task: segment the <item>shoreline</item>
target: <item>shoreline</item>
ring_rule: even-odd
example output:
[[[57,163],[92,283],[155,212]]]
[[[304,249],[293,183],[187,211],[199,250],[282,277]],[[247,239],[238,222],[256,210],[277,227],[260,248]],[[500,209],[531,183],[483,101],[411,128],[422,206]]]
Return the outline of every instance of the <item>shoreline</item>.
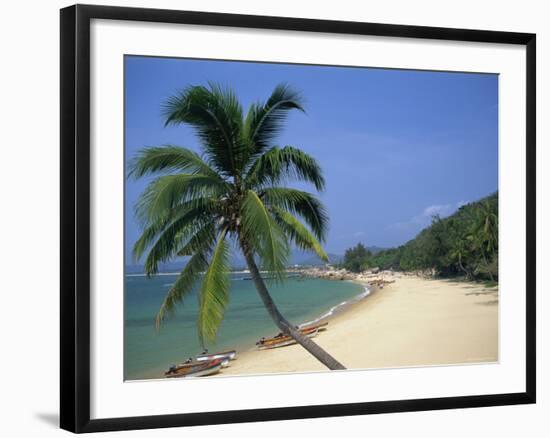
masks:
[[[428,279],[396,273],[391,273],[391,283],[382,283],[380,288],[370,284],[367,278],[349,279],[371,289],[368,295],[324,319],[318,321],[329,321],[328,329],[312,339],[349,369],[391,368],[415,366],[454,365],[498,362],[498,288],[488,288],[481,284],[438,279]],[[238,353],[237,360],[231,362],[231,366],[222,370],[217,376],[224,376],[323,371],[327,369],[298,344],[277,349],[267,350],[251,349]],[[384,272],[386,279],[390,274]]]
[[[335,285],[336,289],[340,289],[346,282],[348,287],[343,289],[348,289],[353,285],[353,290],[350,295],[339,298],[342,301],[332,300],[316,308],[316,312],[310,312],[298,319],[293,318],[292,323],[302,326],[317,324],[322,321],[326,321],[346,311],[358,302],[368,297],[373,288],[363,281],[347,280],[340,285]],[[220,347],[210,348],[211,352],[236,349],[238,358],[248,355],[246,353],[258,351],[255,342],[263,336],[267,338],[275,335],[279,332],[277,328],[270,318],[267,319],[267,326],[257,332],[256,337],[246,340],[234,338],[232,342]],[[139,376],[126,378],[132,382],[136,380],[142,381],[164,379],[164,373],[171,363],[180,363],[173,360],[157,366],[140,371]],[[314,279],[325,280],[323,283],[328,285],[328,291],[332,294],[333,288],[330,281],[326,278],[289,271],[289,278],[299,277],[312,280]],[[179,274],[164,273],[165,276]],[[128,276],[143,276],[141,275],[132,274]],[[245,274],[242,272],[236,272],[236,274]],[[242,280],[240,277],[235,280]],[[181,356],[187,358],[188,356],[183,355]],[[321,304],[325,301],[320,301]]]
[[[319,316],[311,320],[303,322],[297,325],[300,327],[308,326],[322,323],[329,322],[338,315],[344,313],[351,308],[367,298],[377,290],[377,286],[357,280],[346,280],[363,287],[363,291],[357,295],[347,300],[341,302],[331,308]]]
[[[358,280],[343,280],[353,282],[366,288],[370,291],[366,295],[362,296],[365,292],[360,293],[356,297],[352,298],[353,302],[345,301],[335,306],[329,311],[333,311],[332,315],[322,316],[329,312],[326,312],[314,320],[302,322],[298,326],[300,327],[328,322],[328,330],[332,326],[334,322],[346,317],[345,316],[348,312],[352,311],[355,306],[359,306],[362,302],[375,295],[378,290],[379,290],[377,286]],[[247,362],[254,359],[258,353],[264,352],[255,346],[253,346],[248,349],[241,352],[237,352],[237,359]],[[241,375],[240,373],[232,373],[230,368],[235,362],[231,362],[231,366],[228,368],[223,369],[222,373],[210,377],[217,377]],[[300,346],[296,345],[293,345],[288,347],[282,347],[283,351],[286,348],[296,348]],[[280,373],[280,371],[275,371],[269,372],[266,374],[276,373]],[[313,341],[315,342],[317,338],[314,336]]]
[[[358,280],[346,280],[362,286],[364,288],[362,292],[355,296],[334,306],[330,309],[314,319],[302,322],[298,324],[298,327],[320,324],[328,322],[330,327],[330,322],[344,315],[354,307],[370,297],[372,295],[378,290],[377,286]],[[248,353],[253,353],[260,352],[256,346],[252,345],[246,350],[237,351],[237,357],[239,358]],[[277,328],[275,327],[272,332],[263,334],[258,337],[259,340],[262,336],[267,337],[276,335]],[[330,316],[326,314],[330,312]]]

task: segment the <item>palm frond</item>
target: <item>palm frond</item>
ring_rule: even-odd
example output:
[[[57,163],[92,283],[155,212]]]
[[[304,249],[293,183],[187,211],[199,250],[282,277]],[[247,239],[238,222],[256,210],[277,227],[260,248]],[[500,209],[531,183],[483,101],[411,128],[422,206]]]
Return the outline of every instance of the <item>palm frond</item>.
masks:
[[[240,140],[243,119],[242,108],[235,94],[229,89],[225,89],[215,84],[209,84],[209,87],[199,86],[189,86],[176,95],[169,98],[162,107],[166,125],[184,123],[191,125],[196,131],[210,162],[221,172],[228,176],[234,176],[238,170],[238,157],[242,151]]]
[[[208,263],[206,256],[207,248],[207,241],[202,250],[197,252],[191,257],[166,295],[156,316],[155,321],[156,330],[159,330],[160,326],[167,316],[173,315],[176,305],[181,302],[188,293],[192,291],[194,285],[203,271],[207,269]]]
[[[219,327],[223,319],[226,306],[229,300],[230,279],[229,278],[229,246],[226,241],[226,233],[222,232],[214,249],[207,269],[201,284],[199,300],[198,331],[200,341],[203,346],[214,341]]]
[[[179,205],[172,209],[169,214],[150,222],[134,245],[133,250],[133,257],[135,261],[139,260],[150,247],[150,250],[145,263],[146,272],[148,276],[153,275],[158,272],[158,264],[175,256],[177,252],[181,250],[182,243],[198,229],[212,223],[213,219],[212,212],[215,208],[216,203],[211,200],[200,200],[204,202],[193,201]]]
[[[186,218],[182,218],[169,225],[163,232],[157,240],[151,247],[145,260],[144,268],[147,275],[149,277],[158,273],[158,267],[159,263],[165,262],[174,258],[180,251],[188,245],[185,243],[201,224],[196,221],[191,222]]]
[[[215,227],[213,221],[210,221],[196,231],[196,233],[178,250],[177,255],[180,256],[192,256],[195,252],[200,251],[204,244],[204,242],[211,242],[215,240]]]
[[[258,104],[251,105],[244,123],[244,135],[249,142],[251,149],[251,156],[259,154],[271,146],[273,141],[281,131],[289,111],[295,109],[305,112],[302,103],[302,99],[298,93],[285,84],[279,84],[274,90],[264,105]]]
[[[254,191],[248,191],[241,210],[242,228],[242,236],[260,258],[262,266],[279,279],[283,278],[289,251],[288,242],[284,233],[262,201]]]
[[[286,234],[295,244],[299,248],[303,250],[309,250],[315,252],[322,261],[329,262],[328,256],[317,239],[313,235],[296,217],[286,211],[275,207],[274,210],[276,220]]]
[[[159,218],[166,217],[176,207],[181,204],[195,201],[200,205],[205,203],[209,200],[217,199],[225,193],[228,189],[227,183],[222,182],[218,179],[202,174],[176,174],[157,177],[147,187],[141,195],[136,204],[135,211],[137,217],[143,222],[147,222],[154,221]]]
[[[167,226],[171,219],[167,218],[163,218],[155,221],[150,225],[145,228],[142,233],[138,239],[134,244],[132,251],[133,262],[138,262],[146,251],[155,241],[158,236],[166,226]]]
[[[128,176],[136,179],[146,175],[158,172],[164,172],[177,171],[195,174],[199,173],[217,179],[221,179],[217,173],[196,153],[188,149],[171,145],[162,145],[164,146],[147,147],[140,150],[130,163]]]
[[[325,182],[321,167],[315,159],[300,149],[290,146],[286,146],[282,148],[276,147],[272,148],[260,156],[251,167],[246,177],[247,184],[252,187],[259,187],[269,184],[276,184],[282,181],[291,180],[305,181],[313,184],[317,190],[324,190]]]
[[[261,193],[261,198],[269,208],[276,207],[301,217],[311,229],[318,240],[324,241],[328,225],[328,216],[321,202],[313,195],[307,192],[291,188],[277,187],[265,188]]]

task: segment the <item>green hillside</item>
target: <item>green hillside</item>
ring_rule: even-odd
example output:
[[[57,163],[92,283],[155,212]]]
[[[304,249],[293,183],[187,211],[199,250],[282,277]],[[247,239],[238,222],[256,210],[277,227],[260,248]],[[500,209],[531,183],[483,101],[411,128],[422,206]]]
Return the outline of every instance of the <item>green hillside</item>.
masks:
[[[434,270],[436,275],[444,277],[454,277],[461,276],[471,279],[498,281],[498,192],[477,201],[463,206],[451,216],[445,218],[433,217],[432,224],[423,230],[413,239],[400,247],[383,250],[375,254],[366,253],[359,264],[357,259],[358,247],[352,248],[345,253],[351,257],[344,258],[343,266],[362,270],[375,267],[407,271],[417,271]]]

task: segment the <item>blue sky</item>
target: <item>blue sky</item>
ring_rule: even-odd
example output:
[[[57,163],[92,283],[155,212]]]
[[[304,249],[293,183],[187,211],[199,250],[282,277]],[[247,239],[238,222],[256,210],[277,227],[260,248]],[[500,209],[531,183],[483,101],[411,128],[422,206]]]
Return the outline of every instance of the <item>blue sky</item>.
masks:
[[[125,57],[125,154],[128,161],[141,147],[173,143],[199,151],[199,143],[192,130],[185,126],[165,127],[161,115],[161,104],[178,90],[190,85],[203,85],[210,81],[233,87],[246,110],[250,103],[265,100],[277,84],[285,82],[300,91],[305,101],[306,114],[292,112],[285,129],[276,144],[297,146],[314,156],[325,172],[326,190],[319,195],[330,215],[330,229],[325,247],[329,252],[340,253],[360,241],[368,245],[387,247],[399,245],[412,238],[427,225],[434,214],[449,215],[464,203],[476,200],[497,190],[498,186],[498,75],[256,63],[140,57]],[[126,251],[130,249],[139,236],[140,228],[133,214],[133,205],[149,179],[126,181]]]

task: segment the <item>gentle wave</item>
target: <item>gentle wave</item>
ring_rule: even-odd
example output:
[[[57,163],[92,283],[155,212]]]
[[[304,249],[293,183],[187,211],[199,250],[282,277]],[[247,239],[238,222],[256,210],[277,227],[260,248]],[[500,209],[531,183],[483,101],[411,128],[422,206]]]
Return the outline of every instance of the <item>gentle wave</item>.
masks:
[[[340,303],[332,307],[325,313],[318,317],[313,320],[300,324],[299,327],[302,327],[318,323],[323,320],[333,315],[337,310],[349,305],[356,303],[367,297],[371,292],[368,286],[364,286],[364,291],[351,299]]]

